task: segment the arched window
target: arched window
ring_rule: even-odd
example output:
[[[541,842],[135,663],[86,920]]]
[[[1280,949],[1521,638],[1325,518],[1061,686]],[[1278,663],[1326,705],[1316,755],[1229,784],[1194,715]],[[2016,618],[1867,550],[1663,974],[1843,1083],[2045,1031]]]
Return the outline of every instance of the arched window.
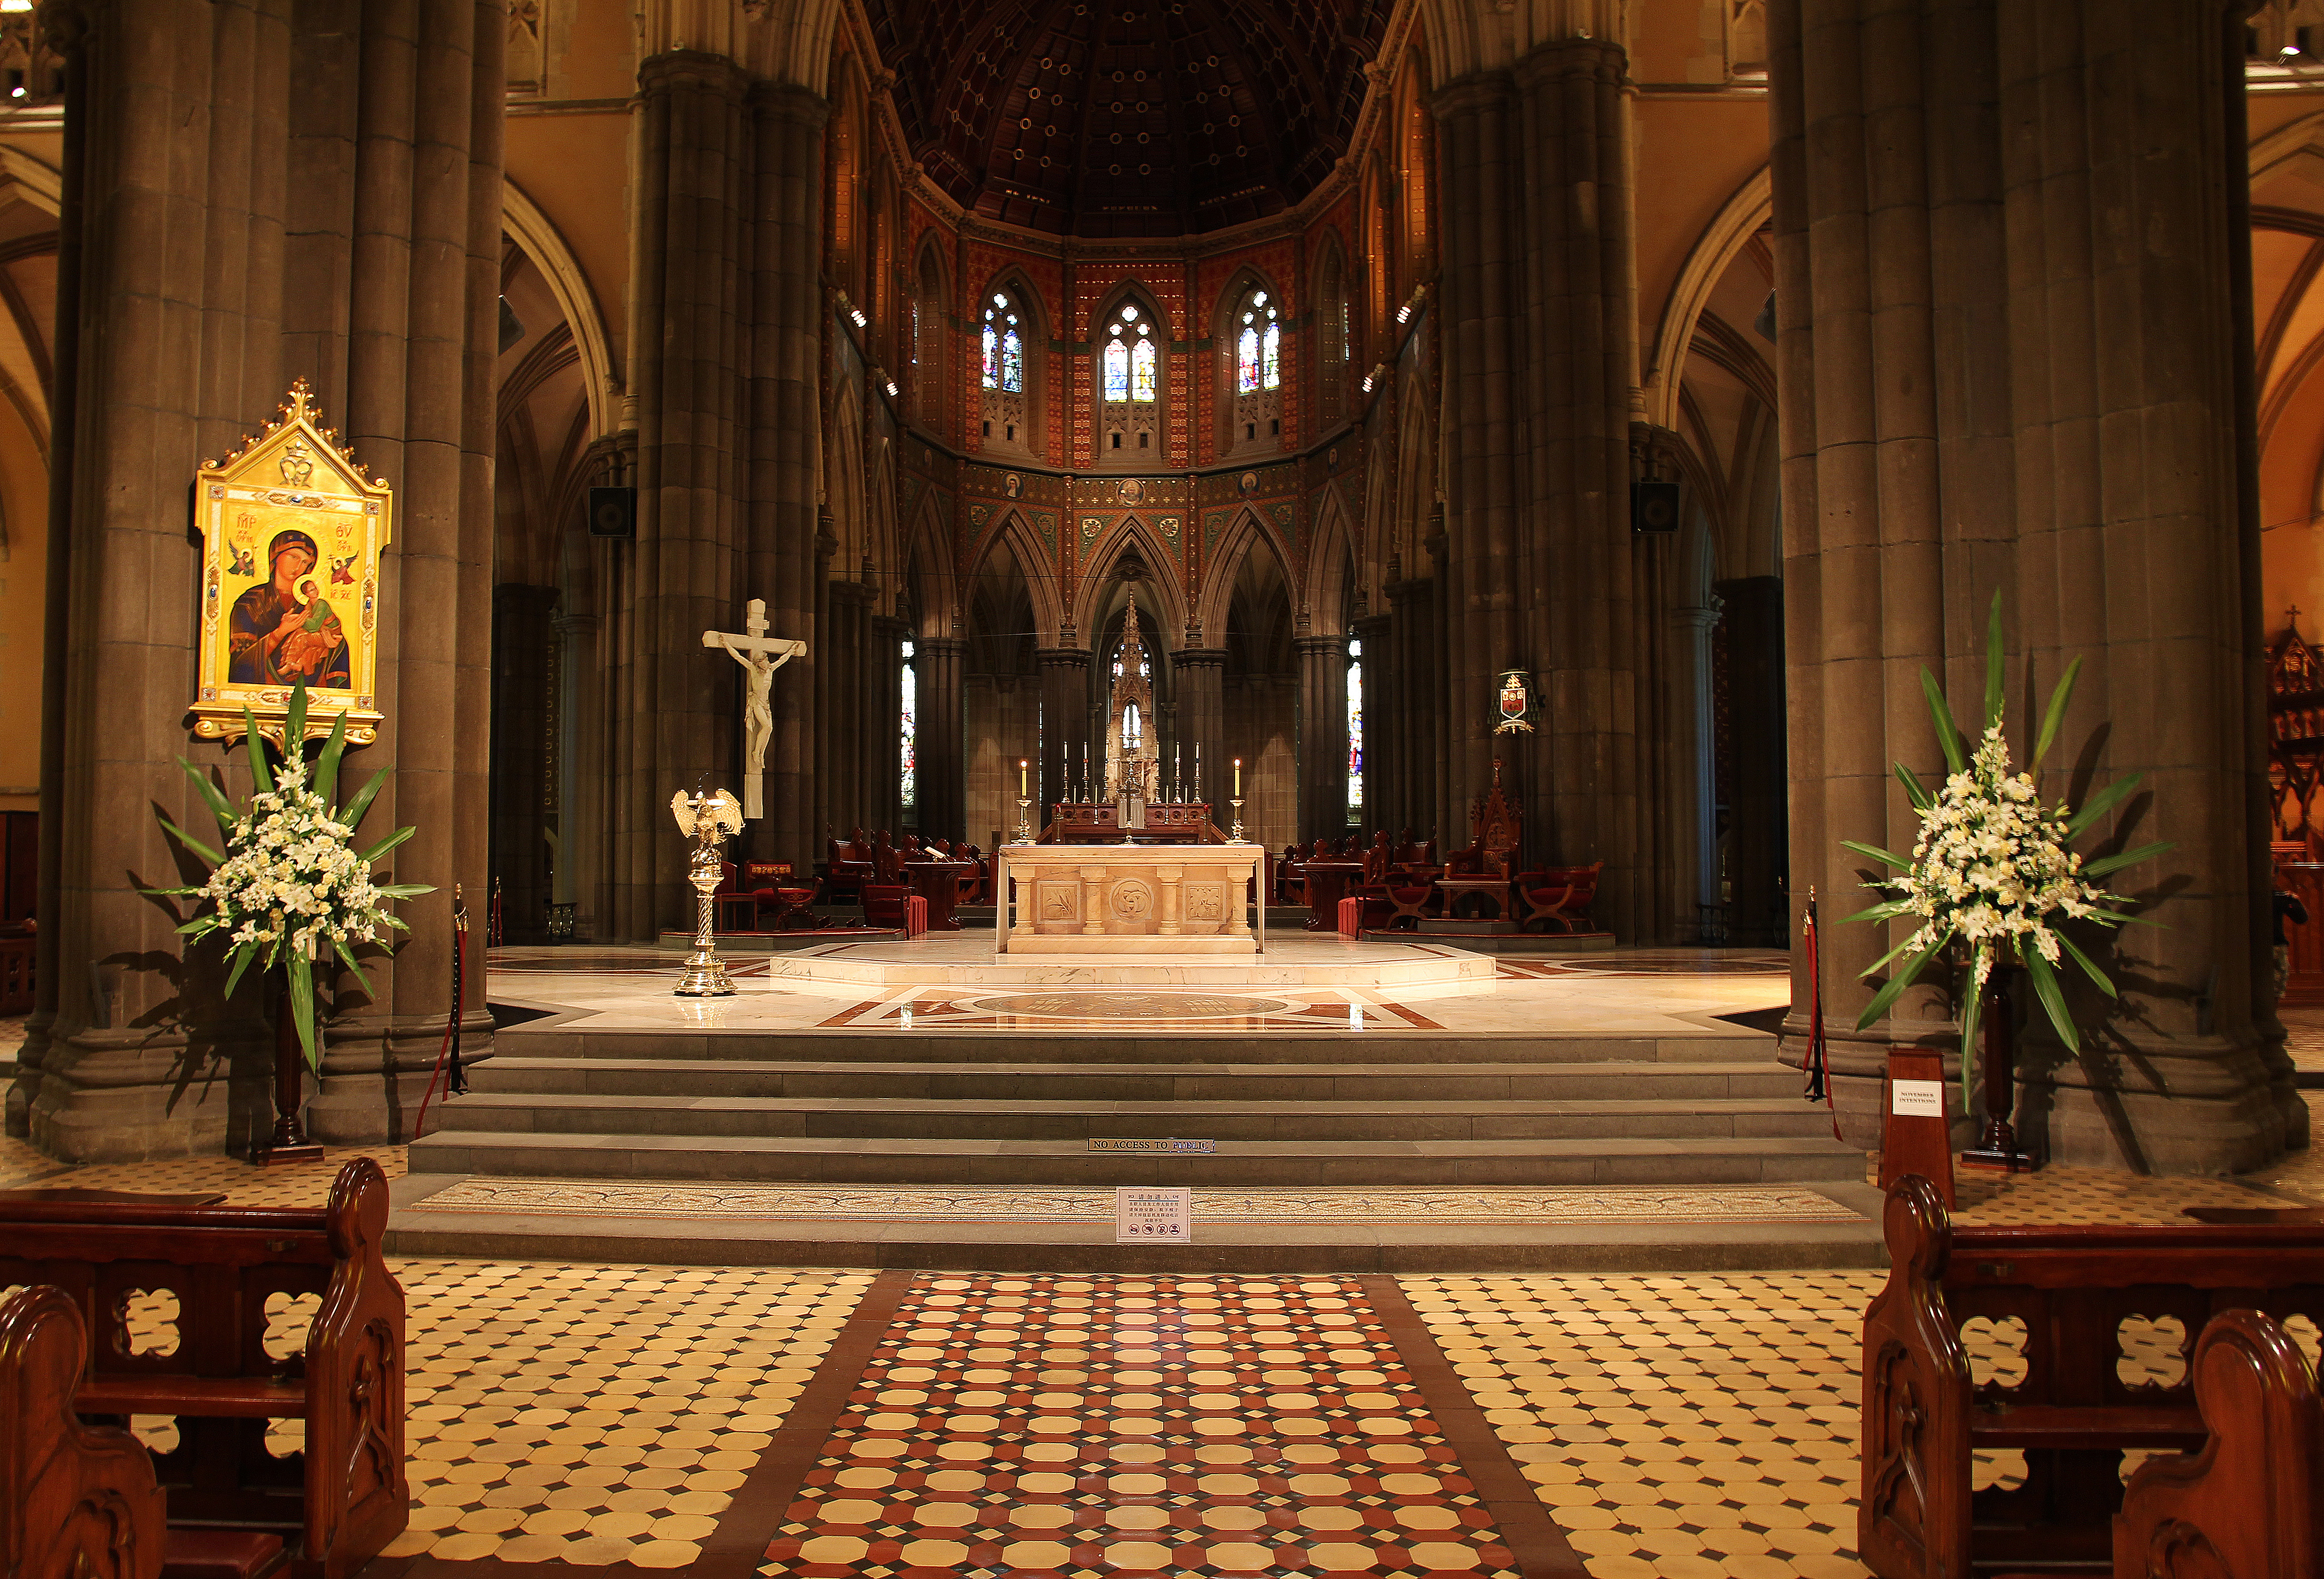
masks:
[[[1162,466],[1160,437],[1161,399],[1160,326],[1151,309],[1135,299],[1121,301],[1108,318],[1100,335],[1096,355],[1099,410],[1097,465],[1135,469]]]
[[[1281,392],[1284,383],[1284,351],[1279,304],[1264,284],[1253,283],[1239,299],[1224,326],[1231,350],[1231,404],[1225,452],[1229,455],[1278,449],[1281,437]]]
[[[1345,415],[1350,348],[1350,328],[1344,259],[1336,241],[1329,245],[1318,272],[1314,306],[1317,410],[1320,421],[1328,426]]]
[[[984,299],[981,340],[981,435],[986,446],[1029,453],[1035,449],[1035,436],[1031,429],[1031,374],[1028,352],[1034,327],[1030,315],[1011,287],[1000,287]]]
[[[1134,702],[1125,704],[1122,717],[1122,743],[1126,750],[1137,750],[1142,743],[1142,727],[1139,706]]]
[[[901,644],[899,738],[900,755],[899,804],[905,826],[917,827],[916,703],[917,699],[916,650],[914,642],[907,638]]]
[[[1347,820],[1351,826],[1361,824],[1363,803],[1363,690],[1360,640],[1352,639],[1348,643],[1346,685],[1347,729],[1349,746],[1346,801]]]

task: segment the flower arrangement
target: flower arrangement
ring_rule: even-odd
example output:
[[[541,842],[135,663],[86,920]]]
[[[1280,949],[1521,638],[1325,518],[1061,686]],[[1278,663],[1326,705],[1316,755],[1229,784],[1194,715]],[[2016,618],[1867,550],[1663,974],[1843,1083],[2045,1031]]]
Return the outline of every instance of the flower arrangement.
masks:
[[[375,882],[373,863],[418,831],[406,826],[359,852],[353,836],[392,768],[382,768],[343,808],[332,805],[346,741],[346,716],[341,714],[310,770],[304,750],[309,698],[302,684],[294,689],[285,713],[282,760],[272,765],[254,716],[244,709],[244,742],[254,788],[247,809],[238,812],[193,765],[178,759],[214,814],[226,844],[221,854],[164,818],[163,826],[185,847],[211,863],[212,871],[201,885],[148,891],[198,899],[212,908],[177,928],[190,941],[223,932],[234,962],[226,990],[230,996],[249,965],[283,966],[290,1004],[303,1051],[310,1065],[318,1064],[312,965],[326,944],[368,993],[369,983],[352,953],[356,945],[383,942],[386,929],[407,930],[385,902],[433,891],[430,886]]]
[[[2163,841],[2090,861],[2069,846],[2136,789],[2143,773],[2116,780],[2078,809],[2042,803],[2035,777],[2061,723],[2082,660],[2076,659],[2050,697],[2028,771],[2014,771],[2003,725],[2003,646],[2000,598],[1997,593],[1989,617],[1982,734],[1969,751],[1935,677],[1924,667],[1921,679],[1950,772],[1934,793],[1901,761],[1894,768],[1921,820],[1910,858],[1849,840],[1843,846],[1894,868],[1902,875],[1867,882],[1865,887],[1891,897],[1849,919],[1878,923],[1911,915],[1921,921],[1915,932],[1861,974],[1868,978],[1903,956],[1903,963],[1867,1005],[1857,1029],[1869,1029],[1950,946],[1965,946],[1971,979],[1961,1016],[1964,1085],[1969,1082],[1985,986],[1994,966],[2014,955],[2023,964],[2052,1026],[2070,1050],[2080,1045],[2060,982],[2061,965],[2069,958],[2107,997],[2119,997],[2115,984],[2063,928],[2071,920],[2111,928],[2144,922],[2125,911],[2132,900],[2098,887],[2096,880],[2172,849]]]

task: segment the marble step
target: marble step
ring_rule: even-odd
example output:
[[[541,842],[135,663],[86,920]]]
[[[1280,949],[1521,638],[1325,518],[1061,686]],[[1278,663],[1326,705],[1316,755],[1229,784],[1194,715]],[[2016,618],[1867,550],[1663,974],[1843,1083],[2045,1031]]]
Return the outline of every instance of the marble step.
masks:
[[[1862,1180],[1864,1153],[1825,1138],[1658,1139],[1630,1137],[1550,1140],[1222,1141],[1216,1154],[1148,1155],[1089,1152],[1083,1141],[928,1138],[866,1140],[602,1133],[547,1134],[448,1130],[427,1135],[410,1147],[410,1169],[414,1175],[482,1174],[504,1177],[881,1184],[1120,1187],[1124,1185],[1382,1187],[1399,1185],[1680,1185]]]
[[[1797,1099],[1800,1074],[1766,1058],[1641,1067],[1634,1063],[1576,1063],[1546,1067],[1495,1063],[1240,1065],[1196,1062],[1144,1065],[1026,1062],[1009,1065],[651,1059],[540,1058],[501,1054],[469,1067],[474,1091],[625,1096],[984,1099],[1130,1102],[1226,1100],[1286,1102],[1580,1100],[1647,1096],[1666,1100]]]
[[[1703,1195],[1699,1215],[1686,1220],[1573,1222],[1335,1220],[1327,1196],[1316,1220],[1240,1221],[1205,1214],[1198,1196],[1192,1243],[1113,1243],[1111,1217],[1093,1221],[859,1218],[788,1219],[424,1209],[426,1199],[465,1176],[426,1174],[394,1180],[386,1249],[391,1255],[680,1265],[851,1267],[1089,1274],[1373,1272],[1401,1273],[1645,1273],[1883,1267],[1879,1192],[1856,1179],[1784,1183],[1815,1191],[1858,1216],[1854,1222],[1776,1222],[1753,1218],[1741,1192],[1663,1186],[1679,1196]]]
[[[1118,1032],[851,1030],[844,1032],[738,1030],[592,1030],[546,1021],[497,1030],[493,1045],[502,1053],[532,1058],[670,1059],[684,1061],[768,1060],[885,1064],[921,1058],[949,1065],[968,1063],[1331,1065],[1489,1062],[1497,1065],[1600,1063],[1639,1065],[1774,1059],[1775,1038],[1739,1027],[1727,1028],[1707,1018],[1702,1035],[1659,1037],[1530,1034],[1526,1028],[1465,1033],[1425,1030],[1228,1031],[1140,1036],[1131,1025]]]
[[[601,1094],[474,1092],[444,1103],[441,1132],[644,1134],[845,1140],[925,1139],[1079,1140],[1109,1137],[1199,1137],[1222,1140],[1493,1140],[1598,1137],[1646,1139],[1803,1136],[1831,1133],[1826,1112],[1797,1100],[1738,1099],[1512,1101],[1105,1101],[627,1096],[610,1103]]]

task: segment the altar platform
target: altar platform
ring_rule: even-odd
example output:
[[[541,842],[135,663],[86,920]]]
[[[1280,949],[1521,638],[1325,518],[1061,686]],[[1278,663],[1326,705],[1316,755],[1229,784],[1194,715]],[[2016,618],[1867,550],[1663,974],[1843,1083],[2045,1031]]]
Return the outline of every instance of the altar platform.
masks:
[[[1335,935],[1277,934],[1269,937],[1267,954],[1222,955],[1174,950],[1171,938],[1149,937],[1137,953],[994,953],[991,933],[964,932],[903,940],[833,940],[779,953],[768,964],[768,981],[803,991],[855,994],[862,989],[908,986],[989,989],[1019,987],[1391,989],[1408,1000],[1490,993],[1498,989],[1495,963],[1486,956],[1442,945],[1381,939],[1351,942]]]

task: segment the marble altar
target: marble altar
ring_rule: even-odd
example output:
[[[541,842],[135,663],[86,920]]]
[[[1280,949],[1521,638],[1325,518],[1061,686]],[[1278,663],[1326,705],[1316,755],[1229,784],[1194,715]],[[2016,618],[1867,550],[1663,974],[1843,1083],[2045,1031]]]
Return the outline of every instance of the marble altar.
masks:
[[[1265,851],[1258,844],[1215,845],[1044,845],[1003,846],[996,852],[995,897],[1004,909],[996,918],[995,953],[1065,954],[1119,953],[1258,955],[1264,952],[1264,909],[1260,910],[1260,932],[1254,935],[1245,918],[1248,886],[1258,876]]]

